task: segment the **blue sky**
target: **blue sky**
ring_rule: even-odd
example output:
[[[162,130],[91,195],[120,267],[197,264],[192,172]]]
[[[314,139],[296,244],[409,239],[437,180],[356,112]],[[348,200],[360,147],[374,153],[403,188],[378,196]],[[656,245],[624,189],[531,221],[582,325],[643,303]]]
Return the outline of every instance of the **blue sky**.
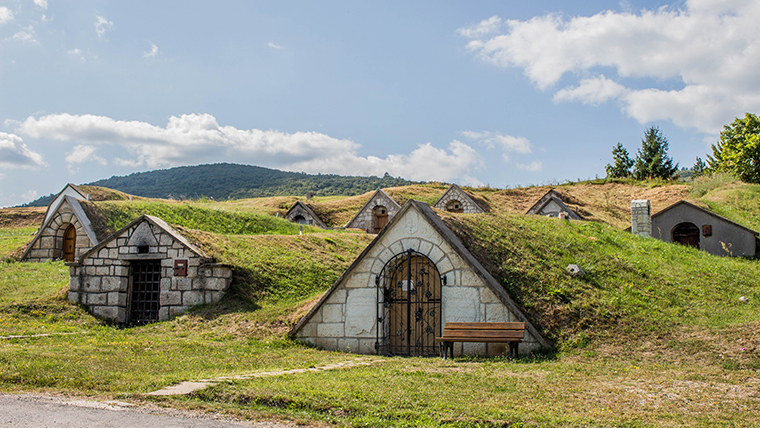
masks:
[[[410,179],[508,187],[602,177],[613,146],[620,141],[634,155],[646,127],[657,125],[670,140],[670,155],[684,167],[707,154],[722,126],[748,111],[760,112],[760,42],[756,36],[760,1],[697,0],[669,3],[643,1],[611,2],[511,1],[449,2],[270,2],[112,1],[0,0],[0,206],[15,205],[59,190],[68,182],[80,183],[157,168],[215,162],[235,162],[296,171],[364,175],[392,174]]]

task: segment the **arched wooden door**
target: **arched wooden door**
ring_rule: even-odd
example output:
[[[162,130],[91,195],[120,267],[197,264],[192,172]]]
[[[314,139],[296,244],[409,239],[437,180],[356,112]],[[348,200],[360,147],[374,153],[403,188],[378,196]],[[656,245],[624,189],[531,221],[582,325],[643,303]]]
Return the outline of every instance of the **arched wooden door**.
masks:
[[[397,255],[387,263],[378,279],[378,352],[382,354],[413,356],[435,356],[439,354],[434,337],[441,334],[441,277],[434,263],[426,256],[410,249],[403,253]]]
[[[373,209],[374,223],[374,233],[378,233],[389,223],[387,209],[383,206],[377,206]]]
[[[698,249],[700,248],[700,231],[698,227],[692,223],[685,222],[679,224],[673,229],[672,236],[673,242],[688,246],[694,247]]]
[[[76,243],[76,230],[73,225],[69,225],[69,227],[65,230],[63,242],[63,260],[67,262],[74,262],[75,257]]]

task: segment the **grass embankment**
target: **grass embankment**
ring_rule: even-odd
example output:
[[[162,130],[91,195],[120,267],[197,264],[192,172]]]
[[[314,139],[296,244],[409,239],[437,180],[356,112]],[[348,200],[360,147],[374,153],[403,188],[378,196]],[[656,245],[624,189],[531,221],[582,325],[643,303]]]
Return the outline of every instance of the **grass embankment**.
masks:
[[[170,224],[220,234],[239,234],[244,235],[267,234],[276,234],[293,235],[299,233],[299,225],[262,213],[237,210],[229,210],[209,208],[190,202],[147,201],[119,201],[95,203],[108,228],[112,231],[118,230],[125,226],[140,215],[146,214],[158,217]],[[318,228],[303,226],[303,233],[309,233],[318,232]]]

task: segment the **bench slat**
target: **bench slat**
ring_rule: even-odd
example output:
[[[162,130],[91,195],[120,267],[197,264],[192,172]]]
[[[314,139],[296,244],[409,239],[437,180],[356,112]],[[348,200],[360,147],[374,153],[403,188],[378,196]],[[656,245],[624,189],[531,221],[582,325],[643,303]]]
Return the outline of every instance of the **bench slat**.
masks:
[[[471,329],[480,330],[510,330],[517,329],[524,330],[525,326],[525,322],[446,322],[443,330],[473,330]]]
[[[482,330],[480,331],[444,331],[441,337],[445,340],[455,340],[463,338],[479,338],[486,339],[490,338],[505,339],[520,339],[524,338],[524,331],[504,331]]]

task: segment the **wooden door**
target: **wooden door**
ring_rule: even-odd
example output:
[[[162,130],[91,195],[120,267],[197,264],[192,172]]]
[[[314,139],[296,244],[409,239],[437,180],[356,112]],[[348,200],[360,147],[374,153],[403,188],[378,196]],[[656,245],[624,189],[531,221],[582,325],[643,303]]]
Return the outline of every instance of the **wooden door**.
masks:
[[[76,230],[74,226],[70,225],[66,230],[64,234],[63,245],[63,260],[67,262],[74,262],[75,257],[76,243]]]
[[[680,223],[673,229],[672,236],[672,241],[680,244],[697,248],[700,248],[700,231],[698,227],[691,223]]]

